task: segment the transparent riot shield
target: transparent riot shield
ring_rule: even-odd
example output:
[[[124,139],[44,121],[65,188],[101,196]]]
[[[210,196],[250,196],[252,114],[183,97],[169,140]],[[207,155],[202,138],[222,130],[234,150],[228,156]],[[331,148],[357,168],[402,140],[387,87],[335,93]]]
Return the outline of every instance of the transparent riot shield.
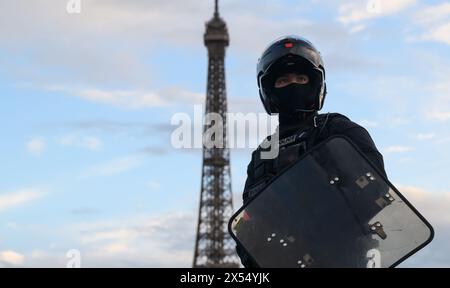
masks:
[[[433,228],[405,198],[347,138],[339,136],[330,138],[306,154],[278,175],[260,192],[234,214],[229,223],[229,230],[235,241],[240,243],[260,267],[296,267],[300,268],[321,267],[394,267],[430,242],[433,237]]]

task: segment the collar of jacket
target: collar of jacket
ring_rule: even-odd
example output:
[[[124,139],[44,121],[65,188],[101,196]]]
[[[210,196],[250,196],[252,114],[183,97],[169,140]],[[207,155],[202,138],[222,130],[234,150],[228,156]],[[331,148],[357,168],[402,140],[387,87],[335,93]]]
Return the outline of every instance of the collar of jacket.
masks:
[[[320,115],[316,112],[314,113],[306,114],[302,114],[296,117],[293,116],[279,115],[279,125],[280,139],[289,136],[290,134],[298,132],[300,130],[305,130],[314,127],[314,117]]]

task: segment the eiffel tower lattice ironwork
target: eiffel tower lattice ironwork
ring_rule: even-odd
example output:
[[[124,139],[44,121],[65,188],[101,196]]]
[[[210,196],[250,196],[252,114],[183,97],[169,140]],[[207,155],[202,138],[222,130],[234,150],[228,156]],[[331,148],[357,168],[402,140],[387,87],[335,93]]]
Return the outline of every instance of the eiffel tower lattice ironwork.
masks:
[[[235,244],[228,232],[227,227],[228,221],[233,214],[229,151],[226,146],[222,148],[216,147],[208,148],[204,145],[200,201],[193,267],[239,267],[238,257],[235,252]],[[215,0],[215,10],[213,18],[206,23],[206,31],[204,35],[204,43],[208,51],[208,68],[207,91],[205,111],[206,115],[212,112],[217,113],[223,118],[223,135],[213,135],[219,137],[226,143],[227,139],[226,117],[227,107],[225,73],[224,61],[226,48],[229,44],[229,38],[226,23],[219,15],[217,0]],[[205,125],[203,132],[207,131],[211,126]],[[211,122],[214,126],[216,123]]]

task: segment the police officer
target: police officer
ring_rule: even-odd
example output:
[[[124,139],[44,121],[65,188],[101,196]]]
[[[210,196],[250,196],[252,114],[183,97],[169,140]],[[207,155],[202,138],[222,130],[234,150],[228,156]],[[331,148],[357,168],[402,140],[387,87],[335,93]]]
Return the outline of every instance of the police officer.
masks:
[[[244,205],[264,187],[267,182],[281,170],[316,145],[333,135],[342,135],[348,137],[385,176],[383,159],[366,129],[348,119],[346,116],[336,113],[319,114],[324,102],[327,91],[325,79],[325,69],[321,55],[311,42],[301,37],[295,36],[285,36],[271,43],[262,54],[257,65],[257,79],[260,97],[265,109],[268,114],[278,113],[279,119],[279,155],[274,159],[263,159],[260,152],[263,148],[259,147],[252,154],[252,159],[247,168],[247,178],[243,194]],[[238,243],[236,249],[243,265],[248,268],[258,266]]]

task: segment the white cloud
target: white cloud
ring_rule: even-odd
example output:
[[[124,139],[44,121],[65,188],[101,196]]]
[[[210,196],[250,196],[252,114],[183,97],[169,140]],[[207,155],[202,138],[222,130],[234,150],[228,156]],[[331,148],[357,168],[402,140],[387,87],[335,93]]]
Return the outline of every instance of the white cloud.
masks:
[[[154,215],[133,215],[129,217],[125,217],[67,225],[58,230],[63,240],[70,234],[70,245],[61,243],[57,249],[36,249],[31,252],[31,257],[27,257],[26,267],[65,267],[67,261],[66,252],[70,249],[78,249],[81,254],[81,267],[183,267],[187,268],[192,265],[197,219],[194,211],[184,212],[165,212]]]
[[[419,10],[416,14],[415,16],[415,20],[420,23],[425,24],[431,24],[445,20],[450,16],[450,3],[443,3],[436,5],[432,6],[428,6]]]
[[[87,90],[84,90],[74,95],[90,101],[95,102],[108,104],[112,104],[118,106],[125,106],[131,108],[154,107],[163,106],[167,104],[160,95],[151,92],[135,91],[107,91],[96,89],[91,89]]]
[[[156,92],[136,90],[107,90],[94,88],[86,89],[80,89],[74,88],[64,85],[48,85],[44,88],[49,91],[58,92],[63,92],[73,96],[78,97],[91,102],[106,104],[129,109],[140,109],[145,108],[160,107],[177,104],[199,104],[204,102],[205,94],[190,91],[177,87],[170,87]]]
[[[83,266],[85,267],[191,267],[194,246],[196,218],[193,213],[179,212],[169,212],[159,215],[134,217],[130,219],[113,220],[105,222],[79,224],[70,228],[71,231],[77,230]]]
[[[116,229],[104,231],[96,231],[91,233],[87,233],[81,237],[81,243],[85,244],[95,242],[106,241],[110,240],[128,242],[134,240],[137,236],[137,232],[131,229],[123,228],[118,228],[120,229]]]
[[[136,156],[128,156],[114,159],[110,161],[90,167],[83,175],[84,177],[105,176],[109,176],[118,174],[129,171],[138,167],[142,164],[142,159]]]
[[[406,125],[412,122],[411,121],[411,120],[407,118],[401,117],[395,117],[392,119],[390,119],[388,123],[389,127],[396,127]]]
[[[33,51],[28,55],[31,68],[26,74],[38,79],[43,77],[36,77],[39,67],[43,66],[60,71],[68,70],[78,76],[71,77],[73,82],[104,83],[131,83],[135,85],[147,84],[152,77],[147,64],[139,58],[143,51],[149,53],[151,44],[161,44],[154,39],[195,39],[195,32],[203,28],[201,18],[190,17],[192,22],[197,19],[199,25],[185,25],[186,21],[174,21],[174,19],[186,18],[192,14],[199,15],[202,6],[207,9],[207,5],[200,5],[195,1],[185,1],[182,8],[178,5],[169,4],[162,1],[83,1],[83,12],[78,15],[67,15],[64,3],[57,4],[52,0],[42,0],[34,2],[19,0],[10,3],[0,2],[0,11],[8,11],[0,21],[0,42],[5,49],[15,50],[20,53],[24,46]],[[121,39],[122,45],[117,45],[116,39]],[[36,43],[30,49],[28,43]],[[20,67],[13,67],[16,72]],[[41,29],[36,29],[38,24]],[[113,44],[115,48],[111,50]]]
[[[96,150],[100,149],[102,145],[102,141],[98,138],[93,136],[83,136],[79,134],[81,133],[71,133],[60,138],[59,143],[64,146],[72,146],[85,148],[91,150]]]
[[[403,263],[400,267],[450,267],[450,243],[448,240],[450,236],[450,214],[448,213],[450,206],[450,193],[447,191],[431,191],[419,187],[404,185],[395,185],[398,189],[411,203],[431,224],[435,231],[435,236],[433,241],[424,248]]]
[[[42,154],[44,150],[46,145],[44,140],[40,138],[32,138],[26,145],[28,152],[34,155],[38,156]]]
[[[43,193],[37,190],[33,189],[24,189],[11,193],[4,193],[0,194],[0,212],[9,209],[13,208],[32,201],[42,197]]]
[[[446,225],[450,225],[450,213],[448,213],[450,206],[450,192],[430,192],[425,189],[419,187],[404,185],[397,185],[398,190],[420,211],[418,212],[423,212],[424,216],[429,219],[432,224],[440,225],[444,224]]]
[[[81,253],[82,267],[190,267],[192,261],[195,237],[196,215],[192,212],[170,212],[151,216],[135,216],[128,218],[110,219],[105,221],[80,223],[61,229],[61,233],[73,235],[71,247],[76,247]],[[450,247],[447,236],[450,232],[450,216],[448,212],[450,205],[450,194],[446,192],[431,192],[418,187],[402,185],[395,185],[399,190],[435,228],[436,234],[435,241],[407,260],[402,266],[425,267],[450,266]],[[64,252],[37,250],[32,253],[32,259],[27,260],[27,266],[36,267],[64,267]],[[236,198],[241,197],[238,193],[234,193]],[[241,202],[237,198],[235,203]]]
[[[415,139],[422,140],[430,140],[434,138],[435,138],[436,135],[433,133],[420,133],[415,136],[417,138]]]
[[[431,108],[426,110],[425,114],[428,118],[432,120],[436,120],[440,122],[445,122],[450,120],[450,95],[448,91],[444,93],[440,92],[441,88],[437,88],[442,84],[434,84],[434,87],[431,88],[433,92],[430,103]],[[447,85],[450,89],[450,83],[449,82],[441,85]]]
[[[449,22],[433,28],[431,28],[425,35],[424,33],[423,39],[427,40],[431,40],[445,43],[446,44],[450,45],[450,22]]]
[[[440,111],[436,111],[434,112],[429,114],[430,118],[432,118],[441,121],[446,121],[450,119],[450,111],[448,112]]]
[[[151,79],[156,78],[149,69],[148,55],[153,53],[153,46],[170,43],[199,44],[205,19],[212,14],[211,6],[192,0],[183,1],[183,5],[175,5],[171,2],[158,0],[150,1],[131,0],[127,1],[83,1],[82,14],[70,15],[66,13],[65,3],[55,4],[54,0],[42,0],[33,2],[19,0],[9,3],[0,1],[0,11],[8,11],[0,21],[0,42],[3,48],[18,54],[25,48],[33,52],[27,53],[29,69],[25,74],[40,82],[43,78],[38,68],[45,66],[51,71],[63,72],[58,77],[69,78],[70,83],[109,84],[126,83],[135,86],[147,86]],[[20,72],[20,67],[11,64],[13,72]],[[94,97],[95,91],[90,91],[89,97]],[[70,77],[63,76],[64,72],[68,72]],[[103,95],[96,95],[102,100]],[[48,77],[48,81],[56,77]],[[144,54],[145,60],[140,58]],[[115,43],[120,39],[120,44]]]
[[[414,40],[424,40],[441,42],[450,45],[450,3],[441,3],[441,4],[426,6],[421,9],[415,15],[413,19],[418,24],[423,27],[425,31],[421,35],[417,36],[409,36]]]
[[[162,53],[156,53],[162,47],[177,48],[187,53],[176,53],[179,58],[176,62],[168,60],[166,66],[174,66],[173,73],[192,73],[185,67],[178,68],[179,64],[189,60],[192,56],[197,57],[199,52],[207,53],[201,42],[204,31],[204,22],[212,17],[212,2],[185,0],[182,5],[175,5],[171,2],[159,0],[149,1],[131,0],[87,1],[83,4],[82,13],[78,15],[68,15],[63,4],[56,8],[53,0],[42,0],[38,3],[20,0],[9,3],[0,2],[0,11],[10,11],[0,19],[0,43],[5,44],[11,54],[21,56],[23,46],[30,50],[23,67],[17,67],[16,63],[9,63],[14,73],[24,74],[27,82],[48,83],[57,79],[61,83],[69,83],[82,89],[70,89],[73,95],[91,101],[135,108],[140,107],[160,107],[166,105],[168,100],[162,93],[149,88],[157,86],[166,81],[173,85],[171,76],[162,78],[160,71],[156,70],[161,60],[153,59]],[[227,1],[221,4],[222,14],[229,26],[232,44],[230,50],[237,51],[254,66],[257,58],[267,44],[277,37],[302,31],[303,36],[310,37],[313,42],[320,44],[322,52],[326,56],[329,68],[338,66],[347,69],[354,67],[367,68],[367,61],[357,54],[352,39],[344,28],[339,25],[313,21],[308,9],[304,4],[294,4],[287,11],[282,3],[275,1],[252,1]],[[48,76],[40,74],[43,67],[49,71]],[[265,33],[254,33],[263,27]],[[118,89],[103,89],[112,85]],[[178,97],[184,98],[183,94],[177,93]],[[252,42],[252,50],[247,44]],[[355,31],[362,28],[357,26]],[[119,46],[116,39],[120,39]]]
[[[119,243],[113,243],[103,246],[101,249],[102,252],[110,255],[119,254],[129,253],[132,251],[128,245],[127,244]]]
[[[10,250],[6,250],[4,251],[0,251],[0,265],[5,264],[3,265],[10,266],[19,266],[23,265],[25,260],[25,256],[17,252]]]
[[[174,104],[178,103],[191,104],[203,104],[205,100],[205,96],[206,97],[204,93],[195,92],[179,88],[173,87],[162,90],[159,93],[163,99],[168,102]]]
[[[390,146],[384,149],[384,152],[387,153],[402,153],[412,151],[415,149],[412,147],[407,146],[403,146],[397,145],[399,146]]]
[[[403,10],[415,4],[418,0],[371,0],[369,1],[364,1],[344,2],[339,8],[339,16],[338,20],[345,24],[355,23],[374,18],[381,17],[387,15],[394,14]]]
[[[31,252],[31,258],[34,259],[43,259],[47,257],[48,257],[48,253],[45,251],[36,249]]]

